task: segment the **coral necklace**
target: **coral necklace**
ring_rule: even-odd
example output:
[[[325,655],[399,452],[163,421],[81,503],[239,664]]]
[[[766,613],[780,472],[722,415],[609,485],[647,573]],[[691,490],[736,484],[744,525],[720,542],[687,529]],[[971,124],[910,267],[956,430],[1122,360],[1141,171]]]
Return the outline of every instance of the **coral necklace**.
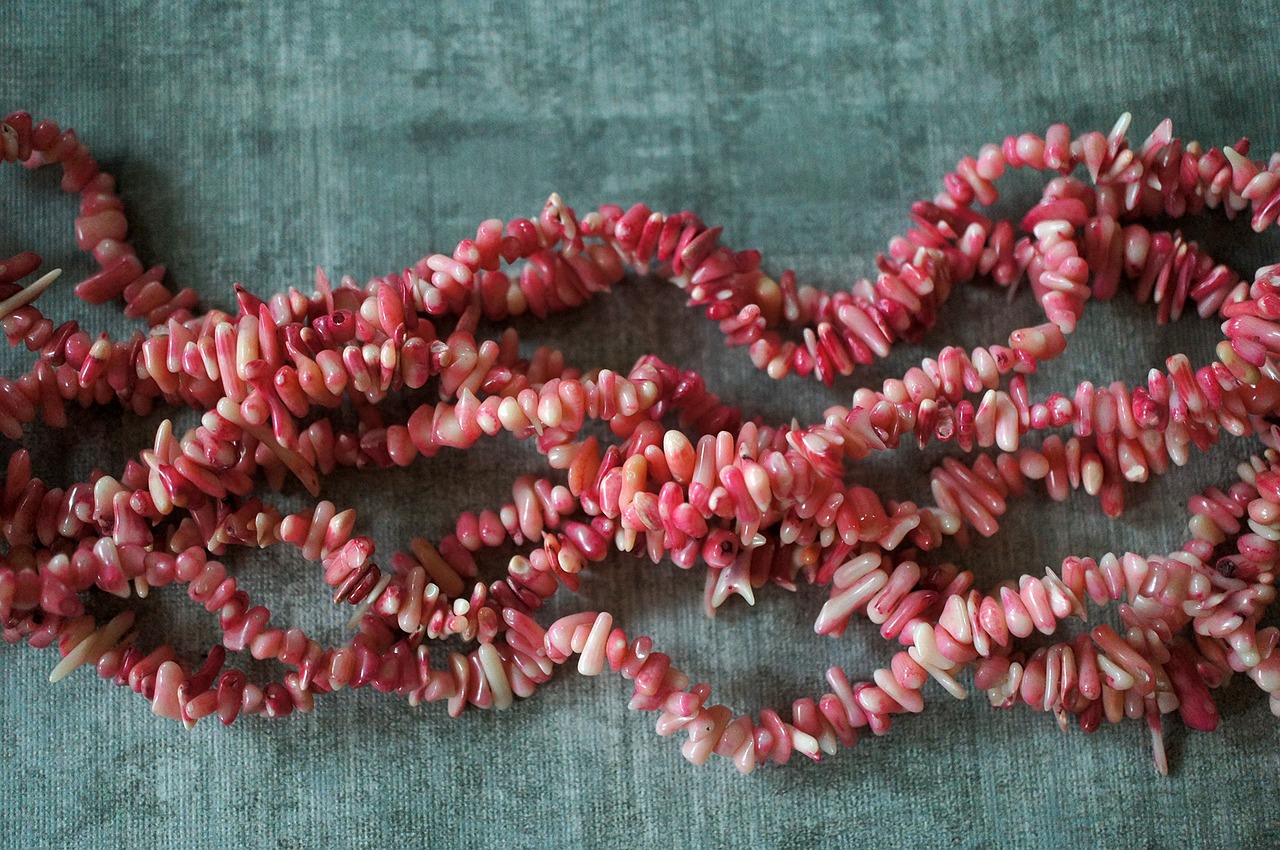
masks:
[[[572,659],[584,676],[610,669],[635,683],[631,708],[658,712],[658,734],[685,733],[684,756],[695,763],[727,755],[741,771],[852,745],[864,726],[881,735],[896,714],[921,712],[927,680],[962,698],[969,678],[998,707],[1021,702],[1091,730],[1129,716],[1148,722],[1160,771],[1166,771],[1161,717],[1176,711],[1189,727],[1211,731],[1220,720],[1210,692],[1235,671],[1249,674],[1280,714],[1280,632],[1258,626],[1273,591],[1280,531],[1280,457],[1272,450],[1240,463],[1238,483],[1190,498],[1190,540],[1169,554],[1067,557],[1058,568],[979,591],[971,573],[930,557],[947,536],[992,535],[1009,502],[1040,481],[1054,500],[1082,487],[1112,517],[1122,511],[1125,483],[1144,481],[1228,433],[1278,445],[1280,268],[1264,267],[1248,283],[1183,237],[1141,223],[1219,208],[1265,230],[1280,212],[1280,159],[1250,160],[1247,142],[1210,151],[1174,138],[1166,121],[1138,148],[1127,143],[1127,115],[1109,132],[1072,136],[1065,124],[1007,139],[960,161],[935,199],[912,206],[913,230],[891,242],[875,279],[832,294],[764,273],[757,251],[731,251],[696,215],[606,206],[580,217],[554,194],[536,220],[486,221],[454,250],[360,286],[350,279],[261,298],[237,286],[237,312],[197,312],[194,293],[166,288],[163,267],[139,262],[115,186],[73,132],[17,112],[0,124],[0,154],[29,168],[61,163],[64,189],[81,194],[76,240],[102,268],[75,288],[91,304],[118,299],[151,330],[121,340],[46,318],[33,303],[58,273],[18,286],[41,262],[29,251],[0,262],[0,324],[9,340],[37,353],[33,370],[0,386],[0,432],[17,441],[38,415],[49,428],[67,425],[66,406],[118,403],[139,414],[182,404],[204,412],[199,426],[179,436],[166,419],[149,448],[119,469],[59,488],[35,479],[26,449],[11,454],[0,503],[0,622],[5,640],[59,648],[54,681],[84,665],[146,697],[155,713],[185,722],[310,711],[317,695],[365,685],[420,701],[507,709]],[[508,317],[570,310],[621,281],[628,271],[668,278],[770,377],[811,374],[829,383],[927,331],[953,288],[980,276],[1008,288],[1026,278],[1046,320],[972,352],[950,347],[805,427],[743,420],[693,373],[646,355],[627,374],[574,368],[547,348],[523,360]],[[710,686],[689,681],[646,636],[631,638],[608,612],[583,612],[540,624],[542,603],[615,549],[706,571],[706,610],[774,583],[792,589],[802,580],[828,590],[814,629],[836,636],[860,613],[900,646],[887,666],[854,683],[839,665],[826,671],[829,692],[751,717],[710,701]],[[511,500],[493,510],[462,513],[438,546],[420,538],[379,565],[354,513],[322,499],[311,510],[287,515],[251,493],[260,478],[280,490],[293,477],[315,496],[334,468],[404,466],[446,448],[466,449],[503,431],[534,442],[552,471],[514,480]],[[1166,322],[1189,310],[1224,321],[1216,360],[1196,368],[1180,354],[1133,387],[1117,382],[1033,400],[1024,377],[1063,352],[1089,298],[1111,298],[1125,283]],[[320,563],[336,602],[354,606],[352,639],[326,648],[299,629],[277,627],[216,558],[230,547],[283,544]],[[132,606],[102,623],[84,605],[97,591],[128,599],[176,582],[219,620],[224,636],[197,665],[167,646],[139,647]],[[929,473],[934,505],[887,501],[848,476],[845,465],[906,440],[953,442],[971,459],[946,458]],[[1019,223],[984,216],[1008,167],[1057,172]],[[1115,618],[1071,640],[1029,643],[1092,604],[1116,607]],[[262,683],[224,665],[230,652],[279,661],[286,673]],[[477,553],[510,543],[522,549],[496,581],[478,580]],[[382,403],[394,395],[415,400],[407,419]],[[353,408],[359,425],[345,427],[325,412]],[[471,643],[468,653],[434,650],[447,637]]]

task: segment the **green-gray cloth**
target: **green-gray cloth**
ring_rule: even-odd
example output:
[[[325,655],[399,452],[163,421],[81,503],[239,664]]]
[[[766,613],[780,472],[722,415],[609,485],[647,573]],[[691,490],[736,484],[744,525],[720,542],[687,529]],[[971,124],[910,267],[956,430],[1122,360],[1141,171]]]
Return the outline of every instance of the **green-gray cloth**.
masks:
[[[9,2],[0,7],[0,114],[21,108],[73,128],[118,180],[139,252],[214,306],[231,308],[233,282],[261,295],[314,287],[314,266],[363,281],[470,238],[483,219],[536,215],[553,191],[581,213],[606,203],[694,211],[736,247],[761,249],[767,269],[836,290],[875,272],[874,256],[907,227],[910,202],[936,194],[942,175],[984,144],[1060,122],[1105,132],[1129,110],[1137,143],[1167,115],[1181,138],[1221,146],[1249,136],[1257,156],[1280,147],[1278,3],[775,2],[396,2],[99,2]],[[723,758],[697,769],[681,759],[679,740],[654,735],[654,715],[628,712],[629,685],[613,674],[587,680],[568,669],[506,713],[470,711],[461,720],[369,689],[321,697],[312,716],[200,723],[192,732],[152,714],[143,699],[82,669],[55,687],[46,681],[57,652],[0,645],[0,847],[1047,847],[1278,847],[1279,737],[1265,694],[1240,675],[1220,695],[1222,729],[1202,735],[1166,718],[1171,776],[1156,776],[1146,723],[1134,720],[1088,735],[1024,707],[994,711],[980,691],[961,703],[930,682],[924,711],[815,765],[800,759],[741,778]],[[586,573],[580,597],[557,595],[552,612],[610,610],[630,634],[645,634],[724,704],[749,713],[823,694],[832,663],[865,680],[897,650],[861,619],[839,640],[813,634],[821,592],[762,588],[753,608],[733,598],[712,622],[701,613],[702,573],[617,555]],[[990,284],[963,287],[928,337],[827,390],[814,380],[769,381],[670,285],[638,278],[552,321],[518,320],[523,344],[560,347],[573,365],[625,369],[646,352],[701,371],[719,396],[773,422],[817,420],[824,409],[954,343],[971,349],[1039,319],[1028,292],[1009,303]],[[998,535],[942,553],[976,572],[983,586],[1057,564],[1068,554],[1174,551],[1187,539],[1186,498],[1212,484],[1225,485],[1257,443],[1231,439],[1153,484],[1127,487],[1127,513],[1112,522],[1083,492],[1058,505],[1038,485],[1012,505]],[[325,481],[323,495],[358,512],[383,553],[447,533],[457,512],[501,505],[515,476],[545,468],[530,446],[500,438],[394,470],[340,473]],[[1179,350],[1205,364],[1220,330],[1192,315],[1164,327],[1129,294],[1090,306],[1066,355],[1034,377],[1033,393],[1070,392],[1079,381],[1136,383]],[[137,326],[114,307],[75,303],[70,286],[94,269],[71,235],[76,207],[53,171],[0,170],[0,257],[33,247],[67,276],[39,301],[46,314],[121,334]],[[71,430],[28,429],[37,475],[61,487],[137,455],[167,414],[181,433],[196,417],[180,410],[140,418],[99,411],[73,414]],[[256,601],[328,642],[344,640],[346,619],[314,565],[292,552],[240,550],[224,558]],[[141,644],[168,638],[194,657],[219,638],[216,621],[171,587],[143,603]],[[1213,214],[1184,227],[1244,274],[1280,255],[1280,241]],[[927,500],[926,466],[954,449],[900,450],[860,464],[855,473],[889,498]],[[1011,178],[1009,215],[1039,196],[1039,176]],[[307,502],[291,484],[277,503],[294,510]],[[4,360],[9,377],[29,367],[22,350]]]

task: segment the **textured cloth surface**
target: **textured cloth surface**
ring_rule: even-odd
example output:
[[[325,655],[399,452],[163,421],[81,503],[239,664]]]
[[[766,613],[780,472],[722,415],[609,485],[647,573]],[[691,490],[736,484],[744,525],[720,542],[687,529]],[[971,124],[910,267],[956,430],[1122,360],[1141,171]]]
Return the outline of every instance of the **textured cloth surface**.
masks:
[[[1128,109],[1139,141],[1166,114],[1181,137],[1221,145],[1248,135],[1265,152],[1280,147],[1275,30],[1280,2],[1223,4],[954,2],[482,3],[388,3],[358,14],[338,2],[160,4],[132,1],[0,5],[0,110],[24,109],[74,128],[119,181],[140,252],[217,307],[230,307],[233,281],[264,295],[295,286],[310,291],[314,265],[364,280],[452,246],[485,218],[536,214],[552,190],[581,212],[607,202],[696,211],[737,247],[760,247],[769,266],[834,289],[872,272],[875,253],[906,227],[909,202],[933,195],[945,170],[986,142],[1060,121],[1105,132]],[[1030,710],[991,711],[981,694],[961,703],[929,684],[925,712],[818,765],[794,763],[741,779],[723,759],[697,770],[680,759],[678,742],[653,735],[653,716],[628,713],[625,682],[566,673],[508,713],[469,712],[462,720],[370,691],[323,697],[314,716],[193,729],[154,717],[139,698],[82,670],[54,688],[45,681],[56,653],[0,645],[0,847],[236,846],[619,847],[845,846],[1086,847],[1276,846],[1280,841],[1278,729],[1263,694],[1239,676],[1222,695],[1223,729],[1208,736],[1166,722],[1173,775],[1156,777],[1144,724],[1130,722],[1087,736]],[[701,574],[616,556],[586,577],[581,598],[556,597],[556,611],[611,609],[631,634],[644,633],[734,709],[754,711],[825,691],[822,673],[833,662],[864,678],[893,652],[864,621],[836,641],[812,634],[821,595],[765,588],[753,609],[735,599],[711,622],[700,613]],[[702,371],[719,395],[773,421],[805,420],[949,344],[988,344],[1035,318],[1035,304],[974,286],[956,294],[936,332],[831,390],[797,378],[770,383],[668,287],[635,279],[586,307],[546,323],[518,322],[524,340],[563,348],[572,363],[625,369],[646,351]],[[1228,476],[1255,444],[1231,441],[1157,483],[1129,489],[1127,514],[1109,522],[1082,493],[1059,505],[1035,494],[1015,504],[999,535],[953,555],[988,584],[1080,554],[1172,551],[1186,538],[1186,496]],[[460,509],[497,506],[515,475],[542,468],[530,448],[500,439],[466,454],[445,453],[404,470],[335,476],[323,495],[360,510],[362,526],[389,552],[419,532],[438,539]],[[1135,382],[1177,350],[1205,362],[1218,329],[1191,316],[1164,328],[1127,297],[1090,308],[1068,356],[1035,376],[1035,393],[1067,389],[1080,380]],[[76,281],[91,270],[70,235],[74,204],[51,173],[0,171],[0,256],[33,247]],[[65,434],[32,433],[37,475],[64,486],[100,464],[110,471],[149,442],[159,419],[93,414]],[[256,601],[331,641],[344,633],[315,567],[290,554],[237,552],[227,557]],[[214,638],[217,625],[173,589],[148,600],[142,640],[168,636],[192,652]],[[902,450],[862,465],[860,474],[897,498],[925,498],[924,464],[941,453]],[[1186,228],[1243,270],[1279,254],[1280,240],[1217,221]],[[68,284],[41,300],[46,313],[121,333],[131,327],[115,308],[74,305]],[[1038,182],[1013,184],[1012,209],[1036,196]],[[28,361],[10,354],[7,374]],[[303,504],[293,487],[280,503]]]

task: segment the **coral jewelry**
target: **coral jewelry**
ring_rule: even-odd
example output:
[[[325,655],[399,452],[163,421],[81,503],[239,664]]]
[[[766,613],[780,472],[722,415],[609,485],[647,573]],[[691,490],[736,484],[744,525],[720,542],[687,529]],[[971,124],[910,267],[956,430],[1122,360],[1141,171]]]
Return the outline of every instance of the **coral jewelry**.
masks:
[[[0,384],[0,433],[19,441],[30,423],[65,427],[68,407],[118,404],[137,413],[185,405],[203,413],[198,426],[179,436],[166,419],[138,458],[61,487],[35,479],[26,449],[11,453],[0,503],[0,622],[5,640],[59,648],[53,681],[84,665],[144,696],[154,713],[187,723],[311,711],[316,696],[363,685],[460,712],[468,706],[508,708],[573,660],[583,676],[610,670],[635,683],[631,708],[656,712],[659,735],[683,733],[685,758],[730,757],[739,771],[853,745],[861,728],[884,734],[895,714],[921,712],[929,679],[957,698],[975,686],[1000,708],[1020,702],[1091,731],[1129,716],[1149,725],[1158,770],[1166,772],[1161,718],[1174,712],[1192,729],[1213,730],[1220,721],[1211,692],[1236,671],[1249,675],[1280,715],[1280,631],[1258,624],[1272,598],[1280,540],[1280,372],[1280,267],[1267,266],[1245,281],[1190,240],[1143,223],[1219,209],[1264,231],[1280,214],[1280,156],[1254,161],[1247,142],[1209,150],[1175,139],[1166,120],[1137,148],[1127,142],[1128,115],[1106,135],[1054,125],[1043,136],[1015,135],[961,160],[937,197],[912,206],[913,230],[891,242],[875,278],[834,293],[799,285],[790,270],[770,278],[755,251],[733,251],[695,215],[606,206],[580,217],[554,194],[536,220],[485,221],[449,255],[432,254],[399,274],[333,286],[321,271],[311,296],[292,289],[264,299],[236,286],[237,312],[197,311],[193,291],[168,289],[163,266],[145,267],[130,244],[122,201],[76,133],[18,111],[0,123],[0,153],[31,168],[60,163],[63,189],[81,195],[75,238],[102,268],[74,288],[90,304],[119,300],[151,329],[123,340],[45,317],[34,303],[59,273],[19,286],[41,263],[30,251],[0,262],[0,325],[36,355],[32,371]],[[627,374],[575,368],[548,348],[522,360],[508,317],[574,309],[630,273],[668,278],[770,377],[847,375],[930,328],[953,287],[981,278],[1010,289],[1027,279],[1045,321],[968,352],[952,346],[807,426],[744,421],[693,373],[646,355]],[[861,614],[899,645],[888,665],[855,682],[839,665],[826,671],[827,692],[751,716],[716,703],[645,636],[630,636],[609,612],[584,612],[540,623],[542,603],[615,549],[705,572],[705,610],[773,584],[793,589],[802,581],[827,589],[815,631],[838,637]],[[971,574],[933,555],[945,537],[994,534],[1011,500],[1040,485],[1057,501],[1081,487],[1115,517],[1126,490],[1226,435],[1259,437],[1268,450],[1239,464],[1237,483],[1191,497],[1189,541],[1163,555],[1069,556],[1057,567],[978,590]],[[508,503],[458,516],[454,532],[380,559],[353,511],[324,500],[290,515],[252,494],[257,482],[318,494],[335,467],[386,467],[472,446],[503,431],[534,442],[550,471],[514,480]],[[1125,284],[1166,323],[1188,310],[1223,323],[1215,361],[1197,366],[1179,354],[1135,385],[1080,383],[1073,394],[1031,398],[1025,375],[1064,352],[1089,298],[1111,299]],[[351,641],[331,648],[273,620],[216,558],[232,547],[283,544],[320,565],[335,602],[353,606]],[[199,662],[136,640],[134,598],[174,583],[219,620],[223,637]],[[905,441],[954,443],[966,458],[946,457],[929,473],[934,505],[881,499],[845,465]],[[986,217],[1007,168],[1056,172],[1020,223]],[[284,675],[261,682],[223,664],[239,652],[277,661]],[[508,544],[519,548],[499,579],[480,580],[476,555]],[[1056,636],[1063,620],[1100,616],[1100,624],[1070,640]],[[126,601],[102,622],[85,605],[105,593]]]

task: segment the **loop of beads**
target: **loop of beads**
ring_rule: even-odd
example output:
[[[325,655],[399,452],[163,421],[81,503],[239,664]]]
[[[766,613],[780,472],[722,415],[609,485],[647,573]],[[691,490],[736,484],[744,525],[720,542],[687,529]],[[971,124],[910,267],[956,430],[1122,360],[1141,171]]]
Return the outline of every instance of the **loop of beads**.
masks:
[[[75,237],[102,268],[75,288],[91,304],[118,299],[150,329],[121,340],[46,318],[33,302],[58,274],[19,286],[41,263],[30,251],[0,262],[0,328],[37,355],[31,372],[0,383],[0,432],[17,441],[38,416],[51,428],[67,425],[67,407],[117,403],[136,413],[184,405],[203,412],[200,425],[179,436],[167,419],[138,459],[63,488],[35,479],[27,450],[12,452],[0,497],[0,623],[5,641],[59,647],[55,681],[83,664],[146,697],[155,713],[184,722],[311,711],[316,695],[366,685],[419,702],[445,701],[452,716],[469,706],[507,708],[576,657],[583,676],[611,669],[636,684],[630,707],[658,713],[658,734],[687,734],[682,753],[695,764],[723,754],[742,770],[853,745],[861,728],[883,735],[895,714],[921,712],[927,680],[962,698],[969,678],[998,707],[1021,702],[1089,731],[1130,716],[1150,725],[1158,769],[1166,770],[1160,718],[1174,712],[1191,728],[1211,731],[1220,720],[1210,692],[1237,671],[1255,680],[1280,715],[1280,631],[1259,626],[1273,590],[1280,539],[1280,455],[1271,449],[1240,464],[1238,483],[1190,498],[1190,540],[1169,554],[1066,557],[1058,568],[978,591],[969,572],[929,557],[947,537],[994,534],[1010,502],[1039,481],[1056,501],[1082,488],[1112,517],[1122,510],[1125,484],[1141,483],[1229,433],[1280,446],[1274,415],[1280,400],[1280,267],[1263,267],[1249,283],[1179,233],[1151,230],[1142,222],[1220,208],[1264,231],[1280,213],[1280,158],[1252,161],[1246,142],[1210,151],[1174,138],[1168,121],[1132,148],[1126,115],[1109,134],[1071,135],[1065,124],[1007,139],[961,160],[936,198],[912,206],[913,228],[878,259],[879,275],[832,294],[764,273],[758,251],[733,251],[695,215],[606,206],[580,217],[554,194],[536,219],[488,220],[453,250],[360,286],[350,279],[261,298],[237,286],[237,312],[197,312],[193,292],[166,288],[163,268],[138,261],[115,186],[73,132],[17,112],[0,124],[0,158],[33,167],[61,163],[64,189],[81,194]],[[1010,290],[1025,278],[1046,320],[972,352],[950,347],[807,426],[744,421],[693,373],[646,355],[627,374],[574,368],[545,347],[523,360],[514,329],[477,333],[527,311],[539,317],[578,306],[623,280],[628,270],[669,279],[770,377],[811,374],[828,383],[930,329],[953,287],[980,276]],[[706,571],[704,606],[709,614],[735,594],[750,603],[765,584],[827,588],[815,631],[838,637],[860,613],[901,648],[865,681],[829,668],[827,693],[753,716],[711,702],[709,685],[691,682],[647,636],[630,637],[608,612],[580,612],[543,625],[536,617],[545,600],[616,549]],[[378,564],[353,512],[326,500],[288,515],[252,493],[260,478],[279,490],[293,477],[315,497],[334,468],[402,466],[503,433],[532,440],[553,472],[516,478],[506,504],[458,516],[455,529],[435,544],[422,538]],[[1089,298],[1112,298],[1126,284],[1166,323],[1191,310],[1224,323],[1216,361],[1197,367],[1177,354],[1138,385],[1081,383],[1073,393],[1032,399],[1025,376],[1064,352]],[[336,602],[353,606],[351,641],[333,648],[275,623],[216,558],[233,546],[266,547],[280,542],[319,564]],[[132,607],[101,624],[84,606],[91,590],[127,599],[173,583],[218,618],[224,638],[196,665],[168,646],[138,647]],[[888,500],[850,478],[845,465],[901,443],[954,442],[970,459],[945,458],[930,473],[933,506]],[[1019,223],[986,217],[1007,168],[1057,172]],[[1119,623],[1034,648],[1023,640],[1087,613],[1088,603],[1115,607]],[[279,661],[285,675],[261,683],[223,665],[233,652]],[[480,580],[477,554],[510,543],[522,548],[496,581]],[[430,647],[450,637],[474,646],[432,661]],[[386,399],[434,397],[397,416]],[[344,426],[325,412],[349,405],[359,424]]]

